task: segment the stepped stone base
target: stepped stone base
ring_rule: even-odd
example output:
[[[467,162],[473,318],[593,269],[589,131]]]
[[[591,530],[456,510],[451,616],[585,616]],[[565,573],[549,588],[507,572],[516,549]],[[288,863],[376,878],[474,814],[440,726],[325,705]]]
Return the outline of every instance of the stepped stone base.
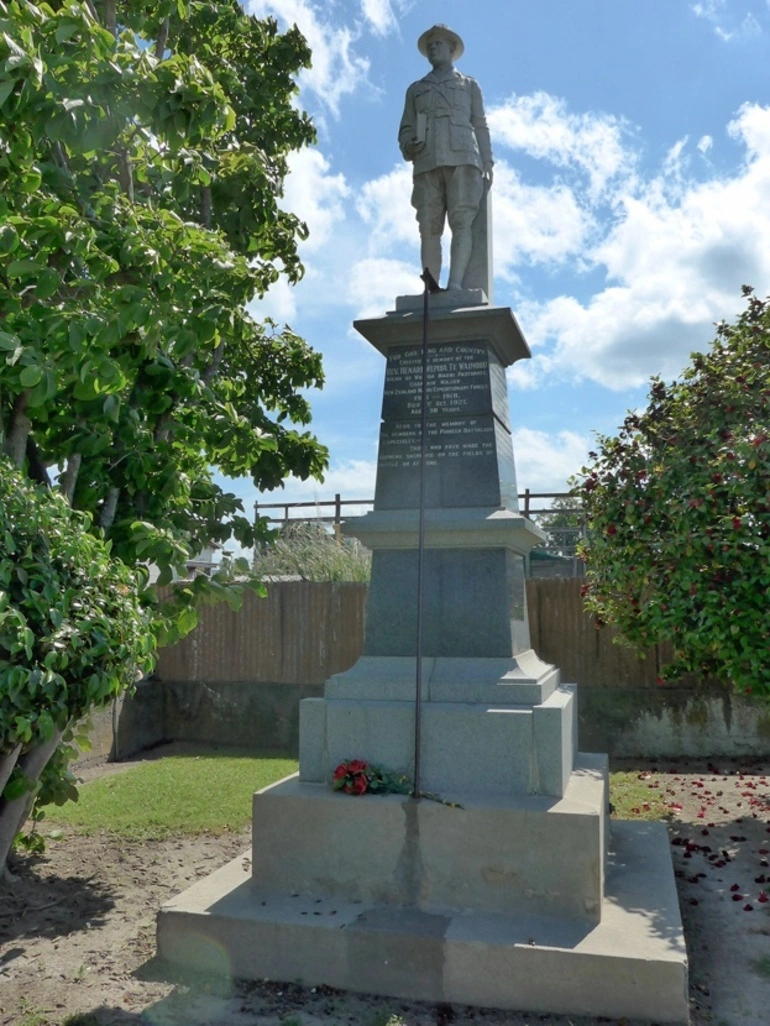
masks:
[[[423,702],[421,712],[421,789],[453,800],[456,794],[472,794],[494,800],[535,794],[559,797],[565,794],[577,751],[577,712],[574,686],[559,684],[559,670],[543,662],[529,649],[509,658],[424,658],[423,663]],[[363,758],[392,772],[412,777],[414,770],[414,660],[399,657],[363,656],[352,669],[328,680],[324,699],[306,699],[300,705],[300,777],[305,782],[330,783],[335,767],[348,758]]]
[[[279,892],[254,885],[247,853],[165,905],[158,918],[158,952],[163,959],[197,970],[216,972],[238,978],[286,980],[413,999],[522,1010],[634,1018],[682,1024],[688,1023],[687,962],[666,830],[660,823],[614,823],[605,894],[599,923],[523,912],[509,915],[442,911]],[[569,866],[566,845],[559,856]]]
[[[603,896],[607,794],[606,757],[582,755],[563,798],[528,796],[501,800],[453,793],[454,808],[433,800],[414,801],[402,795],[348,796],[321,784],[306,784],[292,777],[255,794],[253,807],[252,885],[259,890],[394,906],[415,906],[427,911],[541,913],[596,920]]]

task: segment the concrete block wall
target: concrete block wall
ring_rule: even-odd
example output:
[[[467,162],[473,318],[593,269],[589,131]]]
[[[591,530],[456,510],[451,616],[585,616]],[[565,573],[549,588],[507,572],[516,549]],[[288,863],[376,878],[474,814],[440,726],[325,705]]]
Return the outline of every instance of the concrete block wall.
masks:
[[[141,683],[133,695],[94,715],[93,749],[82,761],[123,758],[166,740],[197,741],[297,752],[299,700],[322,695],[324,680],[353,666],[362,651],[366,585],[349,582],[314,583],[301,581],[272,584],[266,600],[250,595],[238,613],[222,605],[202,610],[200,626],[179,645],[161,652],[154,679]],[[611,629],[597,630],[581,606],[579,579],[528,580],[527,586],[532,646],[543,659],[560,667],[563,682],[578,684],[579,750],[606,752],[615,757],[745,756],[770,754],[770,710],[760,703],[733,695],[727,685],[686,679],[674,686],[659,687],[655,681],[668,654],[663,646],[640,656],[614,643]]]

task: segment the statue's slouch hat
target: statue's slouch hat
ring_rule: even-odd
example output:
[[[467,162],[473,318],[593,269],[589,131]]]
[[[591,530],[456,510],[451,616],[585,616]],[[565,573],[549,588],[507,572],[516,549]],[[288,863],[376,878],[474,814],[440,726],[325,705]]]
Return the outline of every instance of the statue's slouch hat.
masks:
[[[459,59],[464,51],[464,45],[461,37],[444,24],[438,23],[422,33],[417,42],[418,51],[427,58],[427,50],[428,42],[434,37],[438,36],[444,39],[453,45],[453,60]]]

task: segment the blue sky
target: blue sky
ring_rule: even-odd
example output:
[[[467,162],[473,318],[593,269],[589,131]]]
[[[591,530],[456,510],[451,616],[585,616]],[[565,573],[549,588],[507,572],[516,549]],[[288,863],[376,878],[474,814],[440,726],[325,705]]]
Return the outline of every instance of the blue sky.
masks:
[[[612,433],[628,409],[643,405],[650,375],[677,376],[693,349],[708,346],[714,322],[737,315],[744,281],[766,295],[770,280],[770,0],[410,0],[243,0],[250,12],[300,26],[312,47],[315,66],[301,77],[300,104],[314,116],[319,146],[292,159],[284,204],[307,221],[312,235],[302,249],[307,275],[297,288],[279,283],[253,312],[287,322],[324,355],[327,384],[312,396],[314,430],[331,452],[325,483],[288,481],[284,490],[260,496],[244,481],[233,486],[246,502],[316,500],[372,496],[385,360],[351,328],[355,317],[383,315],[399,294],[420,292],[418,234],[409,202],[410,172],[395,144],[405,88],[430,69],[415,47],[418,34],[436,22],[445,22],[463,38],[466,52],[456,66],[479,81],[485,100],[496,161],[493,191],[495,302],[513,309],[533,352],[508,372],[518,487],[539,491],[561,490],[583,463],[595,432]]]

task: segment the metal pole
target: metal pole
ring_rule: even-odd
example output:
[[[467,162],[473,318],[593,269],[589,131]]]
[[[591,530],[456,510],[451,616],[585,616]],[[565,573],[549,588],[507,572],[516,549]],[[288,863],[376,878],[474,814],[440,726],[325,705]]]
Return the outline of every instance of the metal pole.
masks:
[[[413,797],[419,797],[421,789],[420,784],[420,775],[422,680],[424,563],[425,535],[425,463],[427,432],[427,386],[429,303],[429,293],[438,291],[439,287],[427,266],[420,278],[424,281],[423,310],[422,363],[420,402],[420,443],[417,587],[416,660],[414,738],[414,774]]]

